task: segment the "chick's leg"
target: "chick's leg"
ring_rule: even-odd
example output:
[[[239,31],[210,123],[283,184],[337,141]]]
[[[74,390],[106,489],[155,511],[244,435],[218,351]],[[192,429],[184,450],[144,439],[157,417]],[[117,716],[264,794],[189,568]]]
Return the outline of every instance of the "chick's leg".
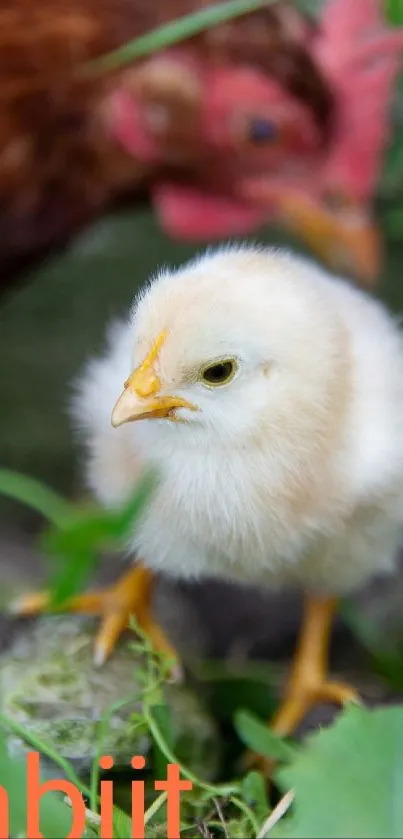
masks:
[[[336,598],[308,598],[305,604],[304,616],[298,644],[283,701],[271,722],[271,727],[280,737],[292,734],[305,716],[314,705],[322,703],[343,704],[349,701],[358,701],[358,693],[347,684],[329,681],[327,677],[329,646],[333,619],[337,603]]]
[[[176,654],[152,616],[150,605],[154,579],[152,574],[141,565],[133,567],[112,586],[71,598],[63,607],[63,611],[82,614],[94,614],[102,616],[101,626],[95,641],[94,659],[96,664],[101,665],[108,657],[114,648],[119,637],[129,624],[132,616],[136,619],[138,625],[149,637],[155,649],[162,652],[175,662]],[[30,615],[46,612],[50,599],[48,592],[24,596],[14,605],[13,612],[22,615]]]

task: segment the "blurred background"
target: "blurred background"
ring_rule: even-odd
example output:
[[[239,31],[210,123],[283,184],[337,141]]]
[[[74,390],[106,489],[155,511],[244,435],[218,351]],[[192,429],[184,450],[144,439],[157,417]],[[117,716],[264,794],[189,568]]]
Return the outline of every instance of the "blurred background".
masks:
[[[76,500],[83,495],[79,449],[67,417],[71,384],[87,358],[101,349],[107,322],[127,311],[137,289],[162,263],[179,264],[206,245],[237,238],[296,248],[382,297],[399,316],[403,306],[403,91],[402,85],[403,9],[399,0],[317,0],[313,2],[231,2],[219,4],[190,0],[3,0],[0,11],[0,466],[27,473]],[[190,635],[196,651],[288,657],[299,618],[298,595],[245,594],[215,583],[191,588],[162,583],[157,597],[179,649]],[[5,609],[12,595],[41,583],[45,569],[35,542],[43,521],[28,508],[0,497],[0,604]],[[403,642],[400,608],[403,579],[373,585],[357,599],[365,613]],[[362,667],[362,651],[342,624],[336,637],[335,656],[343,666]],[[5,644],[11,624],[4,620],[2,639]],[[108,576],[117,576],[119,568],[107,568]]]

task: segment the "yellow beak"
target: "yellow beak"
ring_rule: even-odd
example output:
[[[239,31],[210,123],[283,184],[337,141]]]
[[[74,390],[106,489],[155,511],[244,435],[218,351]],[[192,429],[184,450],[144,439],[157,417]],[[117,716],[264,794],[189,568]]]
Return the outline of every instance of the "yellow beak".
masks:
[[[164,396],[151,398],[146,400],[140,397],[128,386],[122,393],[117,402],[113,410],[111,420],[113,427],[118,427],[125,423],[143,419],[160,418],[167,418],[173,421],[179,421],[175,414],[175,410],[179,408],[186,408],[193,411],[198,408],[180,397],[172,396]]]
[[[366,286],[373,286],[380,274],[382,255],[381,240],[379,230],[367,210],[360,207],[351,207],[341,208],[336,211],[299,193],[280,198],[280,216],[285,225],[300,237],[331,269],[349,274]]]
[[[298,237],[326,264],[334,271],[350,275],[366,286],[373,286],[379,277],[382,261],[382,247],[380,233],[368,207],[358,202],[354,205],[341,201],[338,206],[333,207],[326,200],[309,194],[301,187],[280,185],[273,180],[267,181],[261,179],[250,183],[244,188],[247,199],[269,205],[275,220]]]
[[[191,411],[198,411],[197,407],[179,396],[157,396],[161,389],[161,383],[153,367],[166,337],[165,329],[156,339],[144,361],[134,371],[124,384],[124,388],[112,412],[112,424],[115,429],[127,422],[143,419],[169,419],[175,422],[182,422],[181,418],[176,416],[175,412],[177,408],[187,408]]]
[[[178,396],[158,396],[161,389],[161,383],[154,369],[154,364],[160,348],[166,336],[165,331],[158,336],[154,343],[149,354],[142,363],[131,375],[124,384],[124,389],[113,410],[111,420],[113,427],[118,427],[125,423],[143,419],[160,418],[168,418],[173,421],[182,421],[175,413],[176,409],[185,408],[194,411],[199,408]]]

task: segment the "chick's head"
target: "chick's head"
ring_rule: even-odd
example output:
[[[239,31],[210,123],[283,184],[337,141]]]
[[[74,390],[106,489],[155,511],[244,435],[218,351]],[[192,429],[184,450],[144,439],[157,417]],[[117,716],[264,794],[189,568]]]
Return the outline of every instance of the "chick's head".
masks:
[[[113,411],[112,422],[114,426],[140,419],[149,420],[189,439],[200,440],[201,434],[207,445],[242,445],[248,438],[283,433],[283,427],[302,429],[307,422],[311,433],[320,432],[320,425],[329,406],[330,393],[339,376],[343,361],[343,342],[333,308],[320,296],[314,280],[316,268],[308,263],[277,252],[235,247],[208,254],[175,272],[162,272],[144,291],[134,307],[132,320],[133,334],[132,371]]]

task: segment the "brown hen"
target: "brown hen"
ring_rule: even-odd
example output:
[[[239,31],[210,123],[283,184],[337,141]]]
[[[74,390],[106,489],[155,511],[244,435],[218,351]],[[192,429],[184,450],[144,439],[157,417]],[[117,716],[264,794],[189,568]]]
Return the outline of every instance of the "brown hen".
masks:
[[[195,105],[185,77],[174,77],[164,90],[153,81],[153,61],[148,59],[131,67],[103,74],[90,74],[82,71],[87,62],[164,23],[211,3],[198,0],[154,0],[153,4],[138,0],[40,0],[3,0],[0,11],[0,227],[3,283],[7,280],[4,268],[64,241],[114,200],[128,194],[144,195],[151,182],[157,180],[167,162],[148,164],[127,153],[115,139],[111,127],[110,96],[130,74],[139,72],[148,85],[151,100],[169,102],[173,119],[171,127],[176,156],[167,164],[186,180],[195,176],[199,181],[212,165],[219,169],[219,162],[204,156],[190,128]],[[331,116],[331,96],[307,50],[311,27],[288,3],[276,3],[207,31],[187,42],[191,53],[211,64],[252,65],[276,79],[310,109],[325,138]]]

